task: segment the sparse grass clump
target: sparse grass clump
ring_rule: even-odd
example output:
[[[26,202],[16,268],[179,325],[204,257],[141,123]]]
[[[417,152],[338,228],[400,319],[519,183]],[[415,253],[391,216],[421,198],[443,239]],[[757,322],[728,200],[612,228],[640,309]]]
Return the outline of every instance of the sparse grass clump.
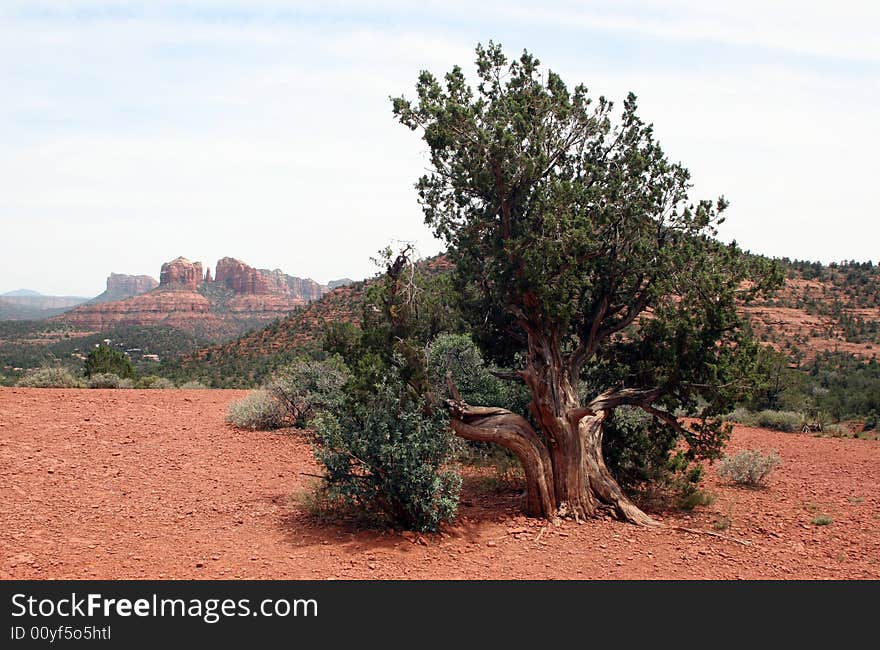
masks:
[[[812,525],[821,526],[829,525],[834,521],[831,517],[825,514],[819,514],[811,520]]]
[[[94,389],[121,389],[133,387],[133,380],[124,378],[112,373],[97,373],[90,376],[88,382],[88,387]]]
[[[254,390],[242,399],[231,404],[228,408],[226,419],[228,423],[238,428],[257,430],[269,430],[281,428],[285,423],[285,410],[276,398],[269,392],[265,390]]]
[[[82,379],[76,376],[67,369],[60,367],[44,367],[37,369],[28,371],[25,376],[18,381],[16,385],[20,387],[37,388],[80,388],[86,386]]]
[[[179,387],[182,389],[208,389],[209,387],[196,380],[192,380],[184,383]]]
[[[766,453],[759,450],[743,450],[732,456],[724,456],[720,462],[717,470],[720,477],[736,484],[752,487],[762,486],[769,476],[782,461],[778,454],[772,450]]]
[[[767,409],[756,412],[740,407],[736,409],[725,417],[726,420],[733,421],[744,425],[769,429],[785,432],[796,432],[802,429],[805,419],[801,414],[790,411],[779,411]]]
[[[175,387],[172,381],[166,378],[153,375],[147,375],[137,380],[134,387],[140,389],[172,389]]]

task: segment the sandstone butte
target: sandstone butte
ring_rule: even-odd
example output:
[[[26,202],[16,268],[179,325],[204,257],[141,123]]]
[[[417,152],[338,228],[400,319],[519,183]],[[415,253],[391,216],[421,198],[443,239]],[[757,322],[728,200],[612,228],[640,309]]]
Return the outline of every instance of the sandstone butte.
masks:
[[[120,326],[167,326],[198,333],[209,338],[233,336],[247,329],[285,316],[297,307],[322,296],[329,288],[312,280],[288,276],[278,269],[272,271],[254,268],[238,260],[226,257],[218,261],[215,273],[203,272],[202,264],[180,257],[162,265],[159,283],[148,276],[124,276],[114,273],[108,278],[107,290],[94,301],[52,319],[91,331],[103,331]],[[129,295],[123,299],[112,299],[114,295],[123,295]]]

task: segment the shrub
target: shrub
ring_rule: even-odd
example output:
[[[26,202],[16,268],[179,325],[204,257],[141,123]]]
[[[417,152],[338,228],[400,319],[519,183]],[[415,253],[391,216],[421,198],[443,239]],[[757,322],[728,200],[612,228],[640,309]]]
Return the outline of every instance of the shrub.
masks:
[[[134,378],[134,371],[131,362],[125,353],[114,349],[105,343],[101,343],[90,351],[84,363],[84,370],[86,377],[90,377],[95,374],[113,374],[123,378]]]
[[[625,492],[642,507],[653,511],[672,507],[689,510],[701,505],[708,505],[715,499],[712,495],[698,489],[703,473],[702,466],[693,462],[681,451],[673,453],[680,436],[675,430],[663,425],[641,409],[626,406],[616,409],[611,417],[606,421],[603,434],[603,452],[607,466]]]
[[[134,386],[135,388],[142,389],[173,389],[174,385],[173,382],[166,378],[153,375],[148,375],[138,379]]]
[[[184,383],[179,387],[182,389],[189,389],[187,390],[196,389],[208,389],[209,387],[196,380],[192,380]]]
[[[343,388],[351,375],[340,357],[333,356],[320,362],[309,358],[302,358],[278,372],[265,388],[269,392],[277,399],[293,426],[306,427],[310,421],[320,410],[338,408],[343,403],[344,395]]]
[[[285,412],[278,400],[270,393],[264,390],[254,390],[242,399],[233,403],[228,407],[226,421],[236,427],[245,429],[260,430],[272,430],[284,426]]]
[[[788,411],[782,411],[764,410],[755,414],[754,419],[754,425],[759,427],[776,430],[784,432],[791,432],[800,431],[804,423],[804,419],[801,414]]]
[[[90,376],[88,382],[88,387],[94,389],[115,389],[132,388],[133,384],[132,380],[122,378],[115,374],[109,373],[98,373]]]
[[[373,401],[368,402],[353,400],[337,413],[323,412],[315,418],[315,457],[326,470],[327,490],[332,497],[339,497],[363,510],[383,515],[389,521],[409,529],[424,531],[436,529],[440,522],[451,519],[455,515],[461,481],[459,475],[444,467],[452,450],[452,436],[445,413],[433,410],[419,398],[414,398],[398,377],[377,387]]]
[[[812,525],[822,526],[832,524],[833,520],[830,516],[823,514],[819,514],[811,520]]]
[[[30,370],[18,381],[16,385],[21,387],[40,388],[79,388],[84,387],[84,382],[79,378],[72,374],[68,369],[60,367],[44,367],[38,369]]]
[[[776,452],[772,450],[766,453],[759,450],[743,450],[732,456],[727,455],[723,457],[718,466],[718,472],[719,476],[736,484],[755,487],[764,483],[769,476],[782,461]]]

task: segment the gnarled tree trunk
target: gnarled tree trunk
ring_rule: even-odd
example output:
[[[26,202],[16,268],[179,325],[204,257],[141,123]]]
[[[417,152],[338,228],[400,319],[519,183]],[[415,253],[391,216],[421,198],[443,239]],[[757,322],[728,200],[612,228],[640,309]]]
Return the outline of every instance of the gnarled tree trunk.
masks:
[[[468,405],[463,402],[451,386],[454,398],[449,403],[452,413],[452,427],[459,436],[471,440],[497,443],[513,452],[520,460],[525,471],[527,488],[525,510],[527,515],[545,517],[570,516],[576,519],[594,517],[600,506],[607,506],[622,520],[642,525],[656,525],[655,521],[630,501],[606,467],[602,450],[602,427],[607,411],[584,408],[556,345],[530,336],[529,355],[521,375],[531,391],[530,410],[543,435],[539,436],[526,419],[503,409]]]

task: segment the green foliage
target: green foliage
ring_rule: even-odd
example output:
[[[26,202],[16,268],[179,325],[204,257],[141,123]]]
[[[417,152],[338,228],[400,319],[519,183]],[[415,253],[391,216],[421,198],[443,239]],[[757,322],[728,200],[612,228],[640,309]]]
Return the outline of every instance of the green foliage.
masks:
[[[743,450],[731,456],[726,454],[721,460],[717,470],[719,477],[737,484],[752,487],[761,486],[772,473],[783,461],[775,451],[765,452],[755,449],[752,450]]]
[[[119,377],[130,379],[134,377],[134,369],[127,355],[121,351],[112,348],[105,343],[101,343],[89,352],[84,363],[84,372],[86,377],[90,377],[94,374],[113,374]]]
[[[273,430],[285,426],[286,420],[286,413],[282,405],[268,390],[256,390],[251,392],[242,399],[232,403],[227,409],[226,421],[233,426],[238,428],[256,430]]]
[[[38,388],[80,388],[85,387],[84,381],[80,378],[71,373],[68,369],[60,367],[44,367],[38,369],[30,370],[18,381],[16,385],[21,387]]]
[[[94,389],[114,389],[133,388],[134,382],[129,378],[124,378],[112,373],[93,373],[88,379],[88,387]]]
[[[446,379],[447,374],[451,377],[464,400],[470,404],[488,404],[505,408],[514,412],[525,412],[530,396],[524,385],[520,382],[503,381],[494,376],[486,367],[482,354],[470,336],[465,334],[441,334],[432,341],[427,349],[428,363],[428,375],[431,385],[439,396],[447,397]]]
[[[825,514],[820,514],[811,519],[811,524],[818,526],[822,526],[829,525],[833,523],[833,519],[829,516]]]
[[[745,425],[775,430],[785,432],[796,432],[801,430],[805,421],[803,416],[800,413],[768,410],[764,410],[757,413],[751,413],[742,418],[742,411],[738,421]]]
[[[318,361],[305,356],[278,372],[265,388],[282,406],[292,424],[300,428],[308,426],[309,421],[320,411],[326,409],[337,410],[344,401],[343,389],[350,378],[350,374],[341,357],[332,356],[322,361]]]
[[[195,380],[191,380],[183,383],[178,388],[190,390],[195,389],[206,389],[210,388],[200,382]]]
[[[134,384],[134,388],[141,389],[172,389],[175,387],[173,382],[166,378],[155,375],[148,375],[138,379]]]
[[[378,386],[371,402],[351,402],[334,414],[325,411],[312,421],[316,432],[315,457],[325,469],[329,491],[363,510],[381,513],[391,522],[413,530],[436,530],[440,522],[452,519],[456,512],[460,479],[456,473],[443,467],[452,449],[452,437],[445,414],[412,395],[405,385],[392,372],[387,383]]]

